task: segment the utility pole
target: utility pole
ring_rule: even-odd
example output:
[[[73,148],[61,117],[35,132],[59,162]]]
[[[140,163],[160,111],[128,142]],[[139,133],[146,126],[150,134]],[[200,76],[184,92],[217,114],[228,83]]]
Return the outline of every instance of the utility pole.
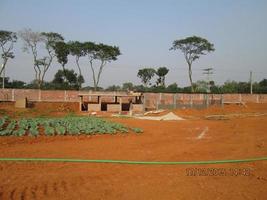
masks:
[[[253,94],[253,90],[252,79],[252,71],[250,71],[250,94]]]
[[[207,92],[210,93],[210,86],[211,88],[210,79],[210,75],[213,74],[213,68],[207,68],[202,70],[205,71],[202,73],[207,75],[207,79],[208,87]]]

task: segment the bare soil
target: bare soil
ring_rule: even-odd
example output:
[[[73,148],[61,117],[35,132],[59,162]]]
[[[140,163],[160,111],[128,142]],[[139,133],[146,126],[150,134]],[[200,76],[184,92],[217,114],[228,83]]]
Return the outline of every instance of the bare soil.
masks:
[[[258,162],[205,165],[142,165],[74,163],[0,162],[0,199],[241,199],[267,199],[267,161],[256,161]],[[103,116],[109,120],[119,122],[134,127],[141,127],[145,132],[141,134],[130,133],[126,134],[91,136],[61,136],[47,137],[43,136],[35,138],[27,137],[0,137],[0,157],[59,158],[103,159],[126,160],[155,161],[190,161],[236,159],[250,158],[267,156],[267,116],[249,116],[245,113],[267,113],[267,104],[248,104],[247,107],[235,105],[221,107],[213,107],[203,110],[188,109],[184,110],[173,110],[174,113],[186,119],[181,121],[155,121],[124,118],[113,118],[106,114]],[[57,110],[58,104],[44,105],[29,109],[14,109],[13,104],[0,103],[0,115],[8,114],[17,118],[43,115],[54,116],[63,116],[76,110]],[[244,114],[244,117],[235,117],[225,120],[206,120],[204,116],[218,114],[233,114]],[[223,175],[218,175],[203,173],[188,174],[188,172],[200,170],[205,173],[214,169],[227,172]]]

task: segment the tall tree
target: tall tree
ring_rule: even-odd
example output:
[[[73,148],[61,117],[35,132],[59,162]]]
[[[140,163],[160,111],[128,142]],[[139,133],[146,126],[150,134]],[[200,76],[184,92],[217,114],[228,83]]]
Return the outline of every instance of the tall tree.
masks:
[[[92,71],[94,85],[94,89],[97,90],[99,83],[100,77],[102,73],[104,66],[109,62],[117,60],[117,58],[120,54],[121,55],[119,48],[120,47],[106,45],[101,43],[100,44],[96,44],[92,42],[85,42],[84,44],[84,48],[85,52],[89,59],[90,66]],[[99,69],[97,73],[94,65],[98,65],[93,61],[99,61],[97,62],[101,64],[98,64]]]
[[[39,32],[35,32],[30,29],[24,29],[18,33],[21,38],[24,42],[23,51],[27,52],[27,53],[31,52],[33,56],[33,68],[34,66],[36,84],[38,84],[38,66],[37,68],[38,61],[37,63],[38,57],[38,47],[43,40],[43,38]]]
[[[188,65],[188,70],[191,87],[191,92],[194,92],[194,90],[192,78],[192,62],[200,58],[201,55],[205,55],[207,53],[215,50],[214,47],[214,45],[207,40],[203,38],[196,36],[192,36],[184,39],[176,40],[173,42],[173,46],[169,49],[172,50],[177,50],[177,49],[181,50],[184,55],[185,58]]]
[[[0,76],[1,76],[6,66],[8,59],[13,59],[15,57],[13,51],[12,53],[14,43],[18,40],[17,39],[16,33],[8,31],[2,30],[0,30],[0,42],[1,52],[2,52],[1,56],[3,60],[2,67],[0,70]]]
[[[80,58],[86,55],[86,54],[84,50],[84,44],[80,42],[76,41],[71,41],[67,44],[69,45],[70,54],[75,57],[75,61],[79,71],[79,75],[78,80],[79,84],[79,88],[81,88],[82,84],[84,81],[81,70],[79,62]]]
[[[32,31],[31,29],[25,29],[21,31],[20,30],[19,35],[22,39],[24,41],[24,45],[23,49],[27,52],[31,51],[33,57],[35,76],[36,83],[39,89],[41,88],[44,81],[45,74],[46,74],[55,56],[55,52],[54,51],[56,42],[63,41],[64,39],[60,34],[51,32],[48,33],[44,32],[41,33]],[[38,51],[41,44],[44,44],[47,54],[46,56],[39,57],[38,55]]]
[[[165,77],[169,71],[170,70],[165,67],[159,67],[156,72],[156,74],[158,77],[156,84],[160,86],[166,87],[165,86]]]
[[[55,43],[55,54],[59,63],[61,64],[65,77],[66,79],[66,72],[65,65],[67,64],[68,60],[68,56],[70,52],[69,47],[69,45],[64,42],[60,41],[60,42]]]
[[[40,70],[40,67],[38,67],[39,81],[39,88],[41,88],[42,84],[43,84],[45,75],[47,71],[51,65],[53,59],[56,55],[55,51],[55,47],[58,42],[63,42],[64,40],[64,39],[61,34],[56,33],[52,32],[42,32],[41,35],[43,37],[43,41],[45,45],[45,48],[47,52],[47,56],[44,56],[41,60],[41,66],[43,66],[43,70]],[[41,79],[40,77],[41,75]]]
[[[139,70],[137,75],[141,80],[142,84],[143,83],[147,88],[150,83],[150,81],[154,76],[156,72],[153,68],[144,68]]]

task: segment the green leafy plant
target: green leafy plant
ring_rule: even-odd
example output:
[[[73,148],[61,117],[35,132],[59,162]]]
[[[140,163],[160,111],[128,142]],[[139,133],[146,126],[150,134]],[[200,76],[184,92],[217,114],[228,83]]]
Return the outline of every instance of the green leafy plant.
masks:
[[[132,128],[130,129],[136,133],[143,133],[143,130],[140,128]]]
[[[38,136],[40,128],[43,127],[44,129],[44,134],[50,136],[58,134],[59,135],[74,135],[85,134],[89,135],[98,134],[104,134],[127,133],[129,130],[129,128],[121,124],[107,121],[99,118],[93,117],[84,117],[72,116],[68,116],[63,118],[38,118],[15,120],[10,120],[6,117],[0,119],[0,136],[14,135],[15,136],[23,136],[28,132],[30,136]],[[136,128],[131,129],[135,132],[141,132],[143,130]]]
[[[55,131],[53,127],[48,126],[46,127],[45,128],[45,134],[48,136],[53,136],[55,133]]]

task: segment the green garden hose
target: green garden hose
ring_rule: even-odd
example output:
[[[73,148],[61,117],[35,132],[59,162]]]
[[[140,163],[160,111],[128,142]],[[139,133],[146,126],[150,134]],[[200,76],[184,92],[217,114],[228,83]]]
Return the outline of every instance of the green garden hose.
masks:
[[[219,160],[199,161],[149,161],[138,161],[118,160],[98,160],[80,159],[76,159],[56,158],[0,158],[0,162],[3,161],[26,162],[64,162],[85,163],[103,163],[124,164],[130,164],[151,165],[186,165],[207,164],[214,164],[235,163],[242,163],[247,162],[262,161],[267,160],[267,157],[261,157],[259,158],[240,159],[232,160]]]

